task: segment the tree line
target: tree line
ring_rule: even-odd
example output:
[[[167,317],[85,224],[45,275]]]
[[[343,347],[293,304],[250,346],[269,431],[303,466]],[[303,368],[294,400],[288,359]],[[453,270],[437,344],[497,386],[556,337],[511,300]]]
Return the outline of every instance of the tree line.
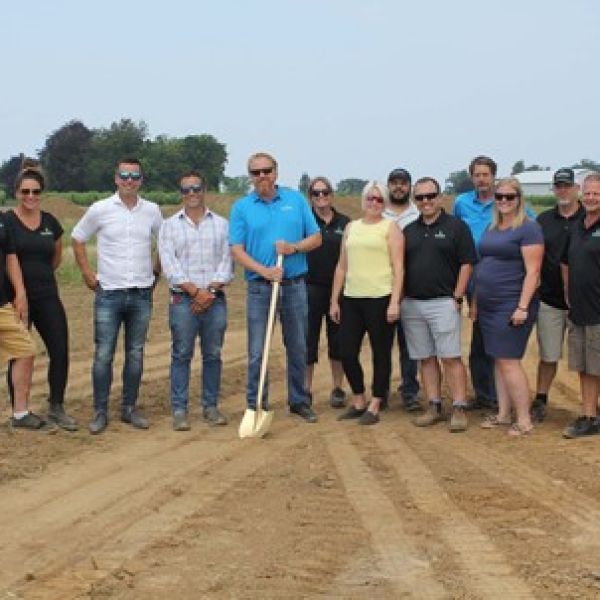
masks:
[[[178,176],[184,171],[191,169],[200,170],[204,175],[208,189],[218,190],[223,179],[227,155],[226,146],[211,135],[206,134],[185,136],[180,138],[161,135],[150,140],[147,125],[144,121],[135,122],[130,119],[122,119],[105,128],[89,129],[81,120],[72,120],[49,135],[37,157],[47,176],[49,189],[56,191],[112,190],[114,186],[114,171],[115,161],[124,157],[137,157],[142,161],[145,175],[145,188],[151,190],[168,190],[173,188]],[[0,184],[8,194],[12,194],[12,186],[22,162],[22,155],[18,154],[4,161],[0,167]]]

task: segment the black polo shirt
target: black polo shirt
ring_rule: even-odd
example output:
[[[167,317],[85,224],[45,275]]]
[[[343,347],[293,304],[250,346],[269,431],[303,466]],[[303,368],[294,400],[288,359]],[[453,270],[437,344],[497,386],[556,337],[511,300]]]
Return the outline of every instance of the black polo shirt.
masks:
[[[405,296],[418,299],[429,299],[453,296],[460,268],[465,264],[476,264],[477,257],[472,235],[468,227],[462,220],[448,214],[443,209],[437,220],[429,225],[424,222],[422,215],[415,221],[406,226],[403,231],[405,238],[405,269],[404,292]]]
[[[579,219],[570,232],[569,238],[560,262],[567,264],[569,268],[569,275],[568,279],[570,307],[569,312],[569,318],[574,324],[582,326],[600,324],[600,219],[587,230],[584,224],[584,219]]]
[[[557,207],[545,211],[538,215],[537,220],[542,229],[544,238],[544,256],[541,271],[541,281],[539,291],[541,301],[553,307],[561,309],[568,309],[564,297],[564,289],[560,269],[560,262],[569,234],[575,222],[583,217],[585,210],[580,204],[578,209],[574,214],[567,218],[561,215]]]
[[[9,298],[7,293],[6,276],[6,256],[9,254],[16,254],[16,250],[11,230],[6,224],[5,219],[6,218],[4,213],[0,213],[0,306],[3,306],[9,302]]]
[[[55,251],[55,242],[63,235],[63,228],[55,217],[47,212],[41,211],[40,225],[34,230],[27,227],[18,217],[14,211],[9,211],[6,215],[5,223],[11,230],[20,264],[27,296],[30,301],[55,295],[58,293],[54,270],[52,263]]]
[[[322,245],[308,253],[307,252],[308,272],[306,278],[307,283],[327,286],[331,286],[339,257],[344,230],[347,224],[351,220],[347,216],[333,209],[333,216],[330,222],[326,223],[313,209],[313,213],[322,235]]]

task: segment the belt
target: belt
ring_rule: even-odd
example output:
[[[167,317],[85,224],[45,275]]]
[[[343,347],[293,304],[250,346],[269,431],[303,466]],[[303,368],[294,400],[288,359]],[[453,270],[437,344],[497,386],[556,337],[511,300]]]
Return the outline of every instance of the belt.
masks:
[[[290,285],[305,281],[307,275],[303,274],[292,278],[283,279],[278,283],[283,286]],[[271,285],[273,282],[269,280],[268,280],[261,277],[251,280],[251,282],[255,282],[267,285]]]
[[[177,289],[170,288],[170,293],[174,295],[183,296],[187,296],[189,295],[185,292],[181,290],[175,290]],[[223,290],[219,289],[214,294],[216,298],[223,298],[225,297],[225,293]]]

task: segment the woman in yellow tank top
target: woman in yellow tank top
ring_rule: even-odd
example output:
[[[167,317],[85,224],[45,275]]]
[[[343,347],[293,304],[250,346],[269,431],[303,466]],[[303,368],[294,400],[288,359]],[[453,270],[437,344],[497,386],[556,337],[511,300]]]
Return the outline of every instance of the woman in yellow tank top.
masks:
[[[363,217],[346,225],[339,259],[334,278],[330,309],[330,317],[340,325],[340,342],[343,368],[353,394],[353,404],[339,419],[359,419],[359,424],[368,425],[378,422],[380,405],[388,390],[391,371],[391,352],[394,330],[394,322],[398,320],[403,277],[404,238],[400,229],[394,222],[383,217],[384,206],[389,200],[387,186],[372,180],[364,187],[362,194]],[[371,399],[368,403],[365,393],[364,376],[359,359],[360,350],[365,333],[368,333],[372,354],[373,375]]]

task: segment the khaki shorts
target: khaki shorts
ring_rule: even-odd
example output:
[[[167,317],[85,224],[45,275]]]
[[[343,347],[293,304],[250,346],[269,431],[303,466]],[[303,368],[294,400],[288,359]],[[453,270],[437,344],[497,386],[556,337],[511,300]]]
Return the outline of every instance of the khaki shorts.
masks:
[[[35,344],[28,330],[21,321],[17,321],[14,309],[11,304],[6,304],[0,308],[0,358],[4,361],[12,359],[34,356],[36,352]]]
[[[537,318],[536,329],[539,348],[539,356],[540,360],[550,363],[556,363],[562,358],[566,327],[568,310],[556,308],[541,302]]]
[[[411,298],[405,298],[401,304],[401,319],[410,358],[414,360],[420,360],[435,356],[442,358],[455,358],[461,356],[461,313],[457,311],[453,298],[437,298],[426,300],[422,300]]]
[[[600,325],[582,326],[575,325],[569,321],[568,324],[568,365],[570,370],[584,373],[588,375],[596,376],[600,376]]]

